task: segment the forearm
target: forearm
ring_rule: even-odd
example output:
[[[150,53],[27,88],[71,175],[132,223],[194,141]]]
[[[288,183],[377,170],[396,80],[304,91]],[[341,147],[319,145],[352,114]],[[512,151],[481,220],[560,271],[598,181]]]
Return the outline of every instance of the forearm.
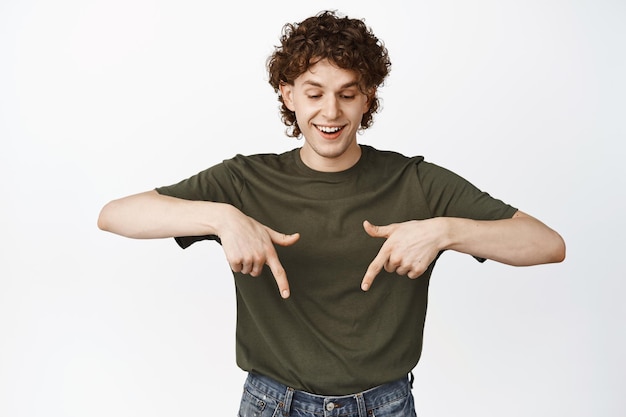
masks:
[[[143,239],[183,236],[197,236],[213,234],[217,234],[215,225],[219,224],[225,210],[233,208],[225,204],[202,201],[190,201],[162,195],[153,190],[111,201],[103,207],[98,219],[98,228],[127,237]]]
[[[470,254],[478,257],[490,259],[510,265],[525,266],[557,262],[561,262],[565,256],[565,243],[559,234],[538,220],[522,212],[518,212],[510,219],[487,221],[479,221],[467,219],[445,218],[444,248]]]

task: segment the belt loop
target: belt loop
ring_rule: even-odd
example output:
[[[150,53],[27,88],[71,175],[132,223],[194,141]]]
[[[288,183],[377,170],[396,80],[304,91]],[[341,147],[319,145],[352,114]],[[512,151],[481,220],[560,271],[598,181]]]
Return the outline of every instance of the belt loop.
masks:
[[[354,395],[357,404],[358,414],[359,417],[367,417],[367,411],[365,401],[362,393],[359,393]]]
[[[290,414],[290,410],[293,397],[294,389],[290,387],[287,387],[284,400],[283,408],[282,412],[283,416],[288,417]]]

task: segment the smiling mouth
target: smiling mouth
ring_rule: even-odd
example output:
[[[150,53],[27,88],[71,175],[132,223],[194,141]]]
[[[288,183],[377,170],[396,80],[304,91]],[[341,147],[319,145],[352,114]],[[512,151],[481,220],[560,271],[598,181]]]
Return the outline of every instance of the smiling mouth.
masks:
[[[338,134],[341,130],[343,130],[344,126],[327,126],[315,125],[316,128],[322,133],[326,135],[334,135]]]

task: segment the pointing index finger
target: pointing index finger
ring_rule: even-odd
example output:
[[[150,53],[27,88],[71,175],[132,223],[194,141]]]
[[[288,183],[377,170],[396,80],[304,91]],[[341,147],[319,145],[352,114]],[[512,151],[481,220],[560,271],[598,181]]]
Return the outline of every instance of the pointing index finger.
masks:
[[[361,289],[364,291],[368,291],[371,286],[374,280],[381,271],[386,261],[386,257],[382,253],[382,249],[368,267],[361,284]]]
[[[266,263],[269,267],[274,277],[279,289],[280,294],[283,299],[289,298],[290,294],[289,284],[287,278],[286,273],[276,254],[272,256],[268,256]]]

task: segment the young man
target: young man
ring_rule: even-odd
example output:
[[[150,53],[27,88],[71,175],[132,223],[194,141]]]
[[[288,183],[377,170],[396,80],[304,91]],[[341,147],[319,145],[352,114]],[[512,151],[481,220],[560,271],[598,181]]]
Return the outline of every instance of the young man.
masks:
[[[174,238],[184,248],[201,239],[218,240],[234,273],[237,295],[237,364],[249,373],[240,408],[240,416],[296,415],[301,416],[414,416],[415,412],[407,376],[420,357],[430,275],[439,255],[448,249],[513,265],[529,265],[563,261],[566,247],[558,234],[536,219],[484,193],[459,176],[424,160],[357,144],[356,133],[368,127],[378,106],[377,91],[390,69],[387,51],[361,20],[337,17],[334,13],[325,12],[294,25],[286,25],[280,44],[268,62],[271,84],[279,94],[283,118],[291,136],[304,136],[303,147],[284,153],[234,157],[177,184],[112,201],[103,208],[98,223],[101,229],[133,238]]]

